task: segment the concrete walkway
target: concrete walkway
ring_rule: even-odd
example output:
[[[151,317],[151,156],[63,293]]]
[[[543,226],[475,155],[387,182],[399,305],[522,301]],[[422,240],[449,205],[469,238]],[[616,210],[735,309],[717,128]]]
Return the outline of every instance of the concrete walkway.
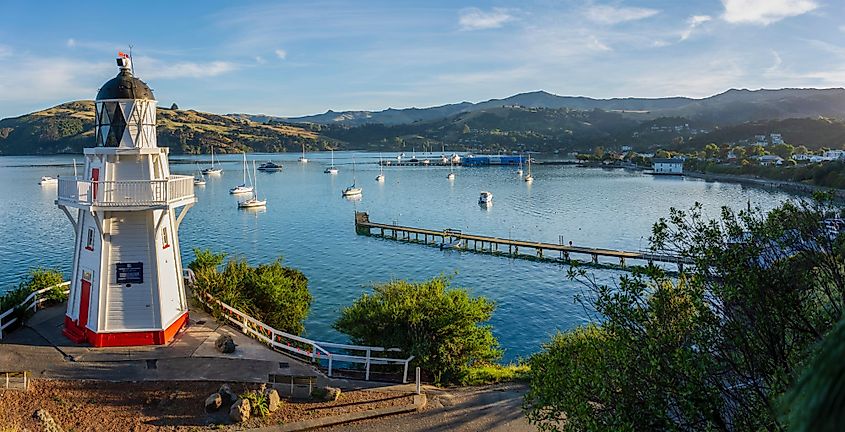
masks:
[[[192,309],[190,313],[190,325],[166,346],[96,348],[86,345],[76,345],[62,335],[65,304],[38,311],[27,323],[25,327],[15,330],[0,342],[0,370],[30,370],[35,378],[76,379],[91,379],[111,381],[146,381],[175,380],[186,381],[201,380],[247,382],[266,382],[269,373],[322,377],[321,373],[311,366],[293,358],[277,352],[227,326],[220,325],[211,316],[200,310]],[[231,335],[237,345],[236,353],[222,355],[214,346],[216,339],[223,334]]]
[[[503,384],[499,385],[452,389],[440,389],[426,385],[424,390],[428,397],[428,402],[424,410],[420,412],[375,419],[319,429],[320,432],[336,432],[395,431],[400,432],[451,431],[468,432],[472,431],[495,432],[534,432],[536,428],[528,423],[521,410],[522,399],[527,388],[520,384]],[[398,390],[408,387],[396,386]]]

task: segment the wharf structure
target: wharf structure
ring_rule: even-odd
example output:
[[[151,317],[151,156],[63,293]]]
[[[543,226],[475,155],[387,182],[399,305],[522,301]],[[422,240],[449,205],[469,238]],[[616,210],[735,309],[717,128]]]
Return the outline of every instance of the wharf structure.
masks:
[[[158,148],[156,134],[156,101],[150,88],[133,74],[130,58],[122,53],[117,59],[119,74],[100,88],[96,98],[94,148],[84,148],[85,168],[80,177],[60,177],[56,203],[69,219],[75,231],[75,246],[70,287],[63,334],[76,343],[89,343],[95,347],[167,344],[188,322],[188,306],[182,274],[178,229],[189,208],[196,202],[192,176],[170,175],[167,148]],[[177,216],[176,208],[183,208]]]
[[[355,212],[355,226],[357,234],[435,246],[452,249],[463,249],[483,253],[523,258],[555,259],[567,262],[573,261],[572,255],[582,255],[589,256],[593,264],[599,264],[599,257],[606,257],[617,259],[621,267],[625,267],[627,260],[639,260],[650,264],[656,262],[676,264],[681,273],[684,265],[690,265],[694,262],[689,258],[666,253],[620,250],[528,241],[463,233],[462,231],[450,229],[437,230],[371,222],[366,212]]]

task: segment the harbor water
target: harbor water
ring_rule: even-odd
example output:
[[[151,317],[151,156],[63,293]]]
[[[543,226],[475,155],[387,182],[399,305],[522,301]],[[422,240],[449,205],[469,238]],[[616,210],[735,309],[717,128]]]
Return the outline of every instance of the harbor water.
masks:
[[[575,299],[584,286],[567,278],[567,267],[559,264],[453,251],[356,235],[354,227],[354,211],[367,211],[371,221],[434,229],[455,228],[469,233],[584,246],[631,250],[646,249],[652,224],[672,207],[685,209],[700,201],[708,215],[717,216],[721,205],[741,209],[749,203],[769,210],[790,197],[782,192],[680,177],[656,177],[637,172],[536,164],[531,168],[536,181],[529,185],[519,179],[515,167],[455,167],[456,179],[447,180],[448,167],[385,167],[385,182],[376,183],[378,153],[335,152],[338,175],[323,174],[330,159],[329,153],[311,153],[307,164],[297,163],[298,154],[248,154],[249,160],[273,160],[284,165],[282,172],[257,174],[259,196],[269,201],[265,210],[239,210],[228,189],[242,182],[242,161],[239,155],[221,156],[223,175],[207,177],[207,185],[194,188],[199,202],[190,209],[179,231],[185,265],[193,259],[193,248],[202,248],[243,257],[255,264],[282,257],[285,264],[298,268],[307,276],[314,301],[305,325],[307,338],[343,342],[346,337],[330,328],[340,310],[376,283],[398,278],[420,280],[443,274],[453,276],[453,284],[494,300],[498,306],[490,323],[504,350],[506,362],[532,354],[555,332],[586,323],[595,318]],[[15,286],[32,267],[53,267],[69,274],[72,259],[73,233],[69,221],[55,205],[56,186],[38,186],[40,176],[73,175],[72,156],[0,157],[0,292]],[[197,166],[207,166],[208,157],[172,156],[171,171],[175,174],[197,174]],[[354,182],[364,190],[359,201],[341,197],[341,190]],[[592,269],[599,282],[612,283],[621,275],[616,270]],[[478,206],[480,191],[493,192],[493,206]]]

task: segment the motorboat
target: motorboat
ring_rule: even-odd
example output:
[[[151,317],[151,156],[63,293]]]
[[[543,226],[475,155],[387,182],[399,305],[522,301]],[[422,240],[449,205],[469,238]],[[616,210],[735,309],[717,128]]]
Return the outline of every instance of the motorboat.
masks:
[[[258,198],[257,191],[257,182],[255,163],[253,160],[253,176],[252,176],[255,180],[250,179],[252,182],[252,186],[250,186],[251,191],[252,195],[249,199],[242,201],[238,201],[238,208],[241,209],[262,208],[266,207],[267,201],[266,199],[262,200]]]
[[[456,179],[455,178],[455,174],[453,170],[453,165],[450,161],[450,171],[447,175],[447,179],[450,180]]]
[[[278,164],[272,161],[268,161],[263,163],[258,166],[257,170],[267,172],[273,172],[282,171],[283,167],[281,164]]]
[[[214,158],[214,148],[212,145],[211,150],[211,166],[202,170],[200,174],[207,175],[218,175],[222,173],[222,169],[218,168],[220,167],[215,167]]]
[[[493,201],[493,196],[492,192],[485,191],[481,191],[483,192],[480,192],[479,201],[478,200],[479,205],[492,205]]]
[[[58,179],[50,176],[42,176],[39,181],[38,184],[42,186],[58,184]]]
[[[241,194],[252,193],[254,188],[250,185],[247,185],[248,170],[245,152],[244,151],[243,156],[244,167],[243,172],[244,174],[243,183],[230,189],[229,193],[234,195]]]
[[[339,170],[335,167],[334,163],[333,148],[331,151],[331,165],[324,170],[324,173],[331,174],[337,174]]]
[[[305,147],[303,142],[302,145],[302,155],[298,158],[298,162],[303,163],[307,163],[308,161],[308,160],[305,155]]]

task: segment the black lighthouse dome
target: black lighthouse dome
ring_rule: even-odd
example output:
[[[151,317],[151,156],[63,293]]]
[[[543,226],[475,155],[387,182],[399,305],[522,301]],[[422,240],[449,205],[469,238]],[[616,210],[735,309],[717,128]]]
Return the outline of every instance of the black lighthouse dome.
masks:
[[[120,99],[142,99],[155,100],[154,96],[150,88],[142,81],[134,76],[129,68],[122,67],[118,75],[107,82],[100,88],[96,98],[97,100]]]

